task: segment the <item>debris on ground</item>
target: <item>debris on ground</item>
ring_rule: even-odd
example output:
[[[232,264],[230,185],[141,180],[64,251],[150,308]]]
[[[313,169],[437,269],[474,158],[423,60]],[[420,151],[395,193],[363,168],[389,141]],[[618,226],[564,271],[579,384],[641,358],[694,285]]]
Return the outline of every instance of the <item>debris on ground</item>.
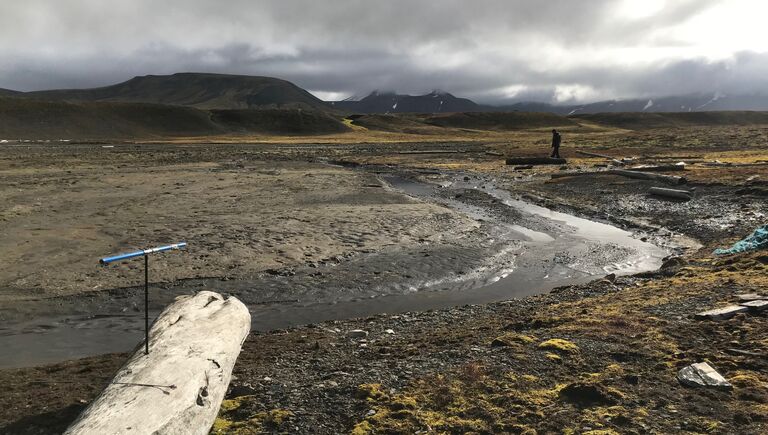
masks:
[[[725,249],[717,249],[714,251],[715,255],[726,255],[768,248],[768,223],[758,228],[751,234],[747,237],[735,243],[731,248]]]
[[[748,311],[747,307],[740,305],[730,305],[725,307],[706,311],[695,314],[695,319],[719,320],[725,320],[733,317],[737,314],[742,313]]]
[[[688,365],[679,371],[677,377],[680,382],[685,385],[695,387],[711,387],[723,389],[732,389],[732,385],[710,365],[705,362]]]

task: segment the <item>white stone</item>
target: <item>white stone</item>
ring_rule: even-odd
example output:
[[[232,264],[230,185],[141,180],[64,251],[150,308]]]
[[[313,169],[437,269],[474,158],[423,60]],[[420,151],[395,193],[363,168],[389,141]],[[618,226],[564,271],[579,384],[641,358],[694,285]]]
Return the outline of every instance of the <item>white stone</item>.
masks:
[[[685,367],[678,372],[678,380],[685,385],[697,387],[711,387],[727,389],[731,389],[732,385],[712,367],[707,362],[702,362],[689,365]]]

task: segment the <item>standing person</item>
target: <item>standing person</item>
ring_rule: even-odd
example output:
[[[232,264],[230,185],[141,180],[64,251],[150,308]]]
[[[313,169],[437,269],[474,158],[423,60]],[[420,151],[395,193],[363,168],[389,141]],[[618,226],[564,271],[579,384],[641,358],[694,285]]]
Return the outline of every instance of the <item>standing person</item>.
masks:
[[[552,149],[553,149],[552,153],[550,157],[553,158],[560,158],[559,151],[560,146],[561,142],[561,136],[559,132],[555,129],[553,129],[552,132]]]

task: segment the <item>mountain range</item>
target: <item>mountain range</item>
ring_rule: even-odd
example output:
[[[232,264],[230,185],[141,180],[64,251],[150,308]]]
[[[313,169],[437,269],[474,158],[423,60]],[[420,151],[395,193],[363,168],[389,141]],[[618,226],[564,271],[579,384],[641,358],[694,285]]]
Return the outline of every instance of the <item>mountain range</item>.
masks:
[[[768,110],[768,96],[753,95],[745,96],[727,96],[719,94],[697,94],[640,99],[610,100],[578,105],[556,105],[540,102],[520,102],[502,105],[482,105],[465,98],[459,98],[449,93],[438,91],[416,96],[399,94],[392,92],[383,93],[376,91],[359,100],[349,99],[329,103],[335,107],[357,113],[434,113],[457,112],[502,112],[509,111],[532,112],[546,112],[564,115],[596,113],[643,112],[685,112],[747,110],[761,111]]]
[[[497,105],[479,104],[469,99],[457,97],[450,93],[438,90],[422,95],[410,95],[375,91],[363,98],[324,102],[299,86],[285,80],[269,77],[204,73],[178,73],[170,75],[156,75],[138,76],[124,82],[108,86],[84,89],[65,89],[22,92],[0,88],[0,97],[29,98],[43,100],[78,102],[126,102],[189,106],[201,109],[307,109],[353,113],[426,113],[519,111],[524,112],[548,112],[563,115],[594,113],[638,112],[683,112],[749,110],[759,111],[768,110],[768,95],[723,95],[718,93],[600,101],[595,103],[557,105],[541,102],[526,101]]]

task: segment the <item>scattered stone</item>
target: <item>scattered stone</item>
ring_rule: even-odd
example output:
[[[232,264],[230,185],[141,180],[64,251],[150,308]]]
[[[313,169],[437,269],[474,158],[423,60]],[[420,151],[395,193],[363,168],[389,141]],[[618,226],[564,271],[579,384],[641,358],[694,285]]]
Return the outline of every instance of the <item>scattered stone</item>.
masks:
[[[746,307],[751,311],[760,312],[764,310],[768,309],[768,300],[751,300],[753,301],[744,302],[739,305]]]
[[[611,405],[617,403],[618,395],[599,384],[577,383],[566,385],[559,393],[562,399],[580,406]]]
[[[239,397],[253,395],[258,391],[248,385],[232,385],[229,392],[226,397],[227,399],[231,399]]]
[[[711,310],[695,314],[695,319],[722,320],[728,319],[739,313],[748,311],[748,308],[743,306],[737,305],[730,305],[725,307]]]
[[[732,385],[712,367],[707,362],[702,362],[689,365],[679,371],[677,377],[681,384],[694,387],[711,387],[723,389],[732,389]]]
[[[737,294],[736,296],[740,302],[746,302],[764,299],[768,299],[768,296],[766,296],[754,293],[750,293],[746,294]]]
[[[391,334],[389,335],[395,334],[394,330],[392,329],[387,329],[384,332],[387,334]]]
[[[353,339],[362,339],[367,337],[368,336],[368,332],[364,330],[362,330],[356,329],[358,330],[352,330],[347,333],[347,337]]]

